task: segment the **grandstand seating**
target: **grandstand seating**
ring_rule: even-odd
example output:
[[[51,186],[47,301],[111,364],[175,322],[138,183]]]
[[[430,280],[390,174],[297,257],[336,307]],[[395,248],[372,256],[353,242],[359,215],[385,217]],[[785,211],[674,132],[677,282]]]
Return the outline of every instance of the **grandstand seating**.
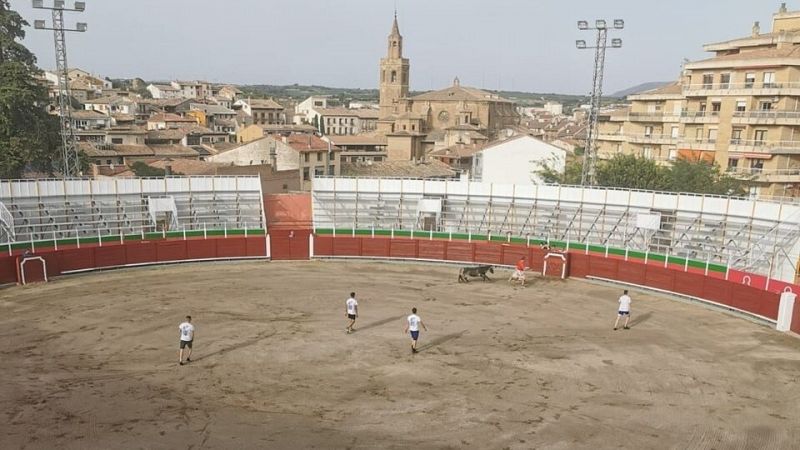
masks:
[[[264,229],[263,204],[259,178],[255,177],[198,177],[175,179],[176,183],[164,182],[171,179],[77,180],[0,181],[0,239],[2,243],[116,235],[138,234],[163,230],[149,208],[150,199],[167,198],[174,203],[177,217],[172,217],[166,231],[214,229]]]

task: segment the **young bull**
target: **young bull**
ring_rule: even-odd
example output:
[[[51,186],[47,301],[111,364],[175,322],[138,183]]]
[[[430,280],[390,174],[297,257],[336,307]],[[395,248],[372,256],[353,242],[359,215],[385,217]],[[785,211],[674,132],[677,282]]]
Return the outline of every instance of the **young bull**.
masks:
[[[482,266],[465,267],[460,269],[459,273],[458,282],[469,282],[468,277],[480,277],[484,281],[490,281],[490,278],[485,274],[490,273],[494,274],[493,266],[489,265],[480,265]]]

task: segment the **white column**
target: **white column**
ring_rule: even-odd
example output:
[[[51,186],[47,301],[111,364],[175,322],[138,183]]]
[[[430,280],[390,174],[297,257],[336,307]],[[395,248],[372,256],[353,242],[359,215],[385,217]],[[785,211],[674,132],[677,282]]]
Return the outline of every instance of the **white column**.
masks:
[[[788,291],[781,293],[778,315],[776,329],[779,331],[789,331],[791,327],[794,306],[797,294]]]

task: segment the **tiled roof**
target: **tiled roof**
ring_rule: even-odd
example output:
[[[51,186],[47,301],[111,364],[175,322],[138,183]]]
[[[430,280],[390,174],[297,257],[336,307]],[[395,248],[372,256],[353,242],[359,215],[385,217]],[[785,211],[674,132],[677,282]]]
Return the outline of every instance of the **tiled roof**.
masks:
[[[75,109],[71,114],[73,119],[85,120],[90,119],[107,119],[108,117],[107,115],[101,112],[93,110],[81,110]]]
[[[210,115],[235,115],[235,111],[220,105],[195,103],[190,104],[190,109],[202,111]]]
[[[688,65],[707,62],[738,61],[745,61],[762,59],[785,58],[795,58],[800,57],[800,46],[786,46],[788,47],[776,48],[771,48],[759,50],[747,51],[739,53],[718,56],[703,60],[690,62]]]
[[[425,93],[411,97],[412,100],[419,101],[480,101],[503,102],[511,102],[511,101],[492,93],[475,88],[473,88],[456,85],[444,89]]]
[[[183,117],[179,115],[170,113],[164,113],[162,114],[157,114],[152,116],[147,119],[148,122],[178,122],[193,123],[197,123],[197,119],[189,117]]]
[[[344,136],[328,136],[335,145],[340,145],[344,146],[351,145],[386,145],[387,141],[386,136],[380,135],[348,135]]]
[[[248,102],[251,108],[260,109],[284,109],[284,107],[278,103],[271,99],[250,99]]]
[[[451,178],[457,174],[447,164],[435,159],[431,159],[423,163],[417,163],[413,161],[392,161],[353,163],[343,162],[341,168],[341,176],[367,177],[390,178]]]
[[[198,157],[198,152],[191,148],[186,146],[178,145],[150,145],[149,147],[153,150],[153,155],[158,156],[192,157]]]
[[[275,135],[270,136],[277,141],[283,142],[298,152],[314,152],[322,150],[328,150],[330,144],[315,135],[307,134],[292,134],[288,136],[279,136]],[[341,149],[331,144],[331,150],[338,151]]]

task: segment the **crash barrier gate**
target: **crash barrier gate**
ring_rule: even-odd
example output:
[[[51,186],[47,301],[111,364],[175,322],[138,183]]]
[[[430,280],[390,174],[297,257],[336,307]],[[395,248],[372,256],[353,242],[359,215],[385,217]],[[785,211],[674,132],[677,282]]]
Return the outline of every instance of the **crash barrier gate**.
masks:
[[[32,242],[7,245],[4,253],[0,258],[0,284],[18,283],[22,284],[40,281],[56,276],[100,269],[180,262],[243,259],[266,259],[270,257],[269,235],[263,229],[229,230],[210,230],[175,232],[147,233],[134,235]]]
[[[735,272],[723,266],[711,265],[695,261],[677,260],[658,255],[642,255],[632,252],[607,251],[598,252],[586,247],[578,248],[573,246],[583,244],[548,243],[549,250],[541,247],[546,244],[534,240],[522,241],[503,238],[498,240],[485,236],[471,236],[467,239],[459,239],[446,235],[440,237],[428,232],[407,233],[393,232],[389,235],[377,234],[372,230],[318,230],[310,239],[311,257],[371,258],[474,263],[513,266],[520,257],[526,256],[531,270],[540,273],[545,269],[545,256],[549,254],[565,254],[565,259],[547,257],[546,275],[560,277],[564,268],[566,276],[585,278],[590,277],[615,281],[688,296],[709,302],[775,323],[783,324],[796,333],[800,333],[800,308],[789,308],[794,301],[791,295],[800,291],[800,286],[773,282],[768,290],[764,284],[757,285],[755,276]],[[781,310],[783,314],[779,319],[779,310],[782,294],[784,298]]]

